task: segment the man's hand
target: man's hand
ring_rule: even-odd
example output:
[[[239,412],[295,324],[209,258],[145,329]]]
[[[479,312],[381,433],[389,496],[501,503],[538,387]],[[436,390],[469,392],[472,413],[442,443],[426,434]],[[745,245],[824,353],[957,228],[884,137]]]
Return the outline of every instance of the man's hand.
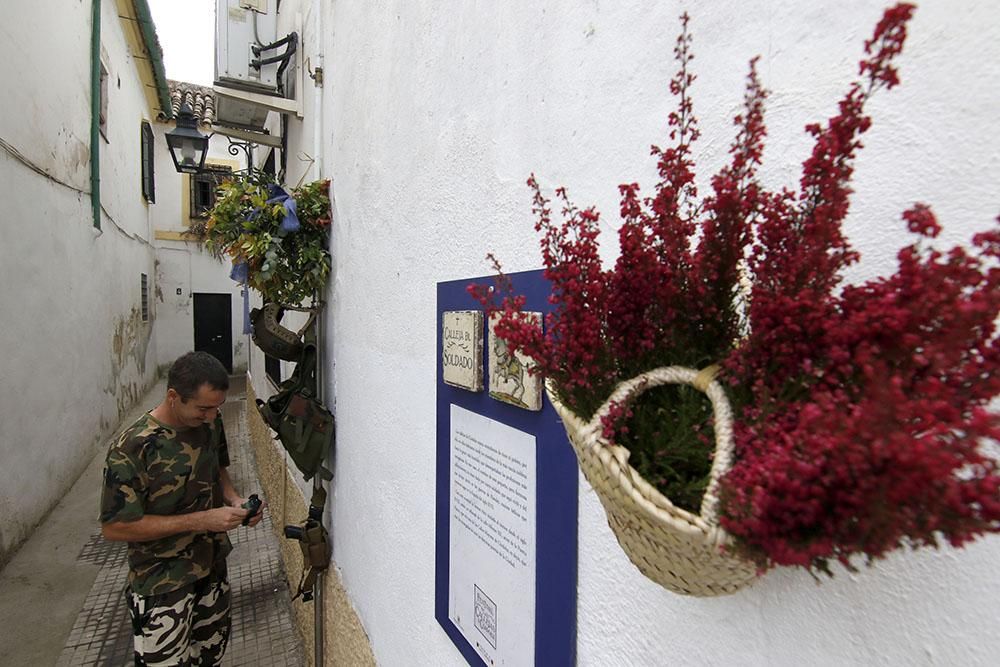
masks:
[[[239,526],[248,513],[248,510],[238,507],[231,507],[227,506],[213,509],[202,512],[201,521],[203,526],[203,530],[211,532],[226,532]]]
[[[241,497],[235,489],[228,472],[228,468],[224,467],[220,469],[219,478],[223,493],[223,497],[226,504],[231,508],[239,509],[242,513],[240,517],[240,524],[249,512],[240,506],[247,502],[248,498]],[[249,521],[247,525],[250,527],[256,526],[261,520],[263,511],[268,505],[263,501],[258,511]]]
[[[102,524],[102,533],[105,538],[112,541],[143,542],[159,539],[180,533],[207,532],[226,532],[239,526],[248,513],[246,509],[228,506],[208,510],[176,515],[145,515],[136,521],[115,521]]]
[[[261,504],[255,515],[251,517],[247,525],[249,527],[255,527],[262,519],[264,509],[268,506],[266,502],[261,499]],[[242,522],[249,512],[249,511],[240,506],[248,502],[248,498],[235,498],[230,503],[233,507],[239,509],[243,513],[240,520]]]

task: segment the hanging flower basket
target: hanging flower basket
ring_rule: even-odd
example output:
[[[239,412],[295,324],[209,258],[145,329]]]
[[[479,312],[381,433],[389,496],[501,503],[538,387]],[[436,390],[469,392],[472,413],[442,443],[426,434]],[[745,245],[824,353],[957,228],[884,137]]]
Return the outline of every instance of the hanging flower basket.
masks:
[[[331,218],[328,180],[314,181],[288,191],[257,172],[225,182],[219,189],[219,196],[200,234],[209,251],[230,256],[233,266],[231,277],[257,291],[266,303],[274,303],[285,307],[298,306],[324,289],[331,265],[331,257],[328,249]]]
[[[793,566],[832,575],[835,562],[850,570],[860,558],[869,564],[896,549],[964,543],[1000,530],[1000,463],[988,443],[1000,440],[1000,416],[990,406],[1000,392],[1000,226],[973,236],[970,248],[938,249],[929,245],[942,229],[927,204],[916,203],[901,216],[917,240],[899,251],[897,272],[854,284],[845,283],[845,270],[860,258],[844,234],[856,154],[872,121],[865,107],[871,96],[900,82],[894,60],[901,52],[914,6],[903,3],[887,9],[866,46],[859,73],[827,123],[806,126],[816,143],[804,163],[798,191],[768,189],[756,176],[764,151],[764,90],[752,59],[729,161],[711,178],[709,195],[698,198],[692,145],[699,135],[690,95],[692,59],[686,14],[674,53],[680,67],[670,84],[678,105],[668,118],[670,146],[652,148],[660,178],[653,193],[643,196],[637,183],[621,184],[618,260],[607,269],[599,245],[600,211],[576,206],[561,187],[555,201],[545,196],[533,174],[529,179],[552,308],[540,329],[495,259],[497,286],[469,285],[511,350],[530,358],[566,428],[584,474],[597,493],[620,545],[642,573],[673,592],[703,596],[733,593],[773,566]],[[718,383],[707,371],[695,372],[707,363],[719,363]]]
[[[675,593],[705,597],[730,594],[750,584],[756,577],[756,566],[725,549],[730,540],[728,535],[718,524],[718,487],[720,478],[731,468],[733,455],[732,412],[724,391],[714,378],[714,367],[700,372],[684,367],[664,367],[647,372],[620,384],[586,424],[559,401],[554,390],[547,386],[549,399],[562,420],[583,472],[605,509],[609,525],[627,556],[645,576]],[[706,394],[714,408],[715,449],[708,487],[697,515],[678,507],[645,480],[628,462],[630,451],[609,441],[602,435],[604,422],[614,406],[626,404],[647,389],[664,384],[687,384]]]

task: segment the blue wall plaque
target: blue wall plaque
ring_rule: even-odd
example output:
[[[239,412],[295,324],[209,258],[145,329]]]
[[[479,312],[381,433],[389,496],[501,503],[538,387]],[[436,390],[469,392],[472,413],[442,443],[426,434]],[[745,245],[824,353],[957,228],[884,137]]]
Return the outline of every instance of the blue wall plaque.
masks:
[[[465,291],[470,283],[493,284],[491,276],[437,283],[437,406],[435,617],[470,665],[575,665],[576,650],[577,524],[578,464],[561,423],[546,397],[539,412],[491,399],[487,392],[473,393],[444,383],[442,369],[443,346],[441,321],[443,312],[482,309]],[[549,313],[549,284],[539,271],[510,274],[515,292],[527,296],[525,310]],[[486,354],[482,355],[484,378],[488,372]]]

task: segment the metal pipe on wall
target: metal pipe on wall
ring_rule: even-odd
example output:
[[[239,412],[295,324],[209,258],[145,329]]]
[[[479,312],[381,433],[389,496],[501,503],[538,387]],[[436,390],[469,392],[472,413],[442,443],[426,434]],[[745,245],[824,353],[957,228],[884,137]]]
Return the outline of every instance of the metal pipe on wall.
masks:
[[[102,0],[92,0],[91,59],[91,116],[90,139],[90,182],[93,225],[97,230],[101,229],[100,165],[100,129],[101,95],[101,16]]]

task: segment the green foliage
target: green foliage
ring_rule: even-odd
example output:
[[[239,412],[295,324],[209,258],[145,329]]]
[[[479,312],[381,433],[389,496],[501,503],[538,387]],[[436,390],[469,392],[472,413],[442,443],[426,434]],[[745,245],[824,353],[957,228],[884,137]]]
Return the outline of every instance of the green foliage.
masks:
[[[711,404],[704,394],[690,387],[681,385],[668,385],[647,390],[631,406],[624,428],[618,427],[617,440],[632,453],[629,463],[648,481],[659,489],[674,505],[698,515],[703,496],[708,484],[714,447],[714,435]]]
[[[276,185],[258,176],[227,181],[220,187],[216,205],[211,211],[202,236],[205,246],[216,255],[228,254],[234,265],[246,262],[249,286],[259,292],[265,301],[297,306],[324,288],[331,264],[328,243],[331,214],[327,180],[312,182],[290,191],[300,228],[293,231],[289,211],[290,203],[281,196],[287,194]]]

